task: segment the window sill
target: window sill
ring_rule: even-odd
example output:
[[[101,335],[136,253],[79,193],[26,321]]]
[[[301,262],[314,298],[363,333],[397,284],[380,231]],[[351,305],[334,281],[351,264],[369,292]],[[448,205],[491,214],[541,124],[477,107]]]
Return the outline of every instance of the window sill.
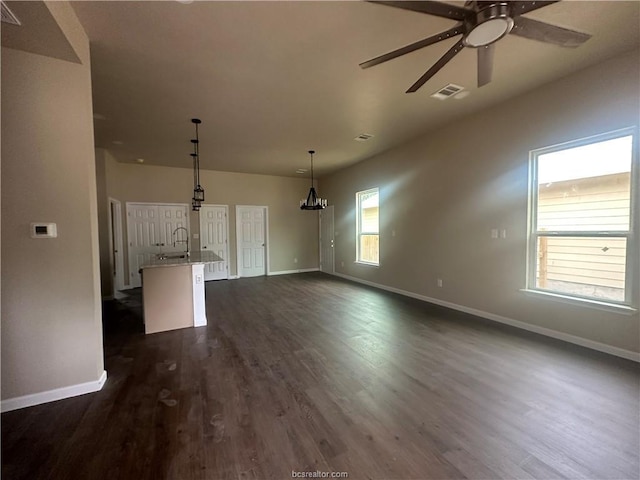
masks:
[[[520,291],[532,297],[545,298],[554,301],[596,309],[604,311],[626,315],[634,315],[638,310],[630,306],[590,299],[569,296],[551,292],[529,289],[521,289]]]
[[[373,263],[361,261],[354,261],[354,264],[362,265],[367,266],[375,267],[379,267],[379,263]]]

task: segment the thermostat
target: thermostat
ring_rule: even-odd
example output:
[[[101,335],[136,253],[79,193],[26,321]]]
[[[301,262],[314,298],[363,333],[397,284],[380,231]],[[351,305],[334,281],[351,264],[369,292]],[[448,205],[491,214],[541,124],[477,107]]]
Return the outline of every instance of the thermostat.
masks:
[[[57,229],[55,223],[31,223],[31,238],[57,238]]]

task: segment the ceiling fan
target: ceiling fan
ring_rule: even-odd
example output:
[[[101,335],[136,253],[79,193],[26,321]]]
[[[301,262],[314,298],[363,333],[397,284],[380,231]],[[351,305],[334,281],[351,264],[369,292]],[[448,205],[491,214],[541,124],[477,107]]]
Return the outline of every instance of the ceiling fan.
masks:
[[[477,86],[481,87],[489,83],[492,78],[495,43],[510,33],[521,37],[571,48],[578,47],[589,39],[591,35],[520,16],[559,1],[484,1],[476,0],[468,1],[461,7],[438,1],[384,1],[372,0],[371,2],[402,9],[414,11],[459,21],[452,28],[359,64],[364,69],[377,65],[433,44],[461,35],[461,39],[452,47],[408,89],[406,93],[415,92],[461,51],[464,47],[475,48],[478,53],[478,65]]]

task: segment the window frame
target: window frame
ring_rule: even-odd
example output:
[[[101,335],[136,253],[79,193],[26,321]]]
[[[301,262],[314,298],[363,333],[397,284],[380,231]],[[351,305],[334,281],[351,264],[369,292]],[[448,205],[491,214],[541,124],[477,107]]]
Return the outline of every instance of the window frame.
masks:
[[[528,235],[526,269],[526,291],[545,295],[549,297],[587,305],[591,304],[600,308],[609,306],[613,308],[636,309],[640,302],[640,244],[639,239],[640,217],[640,169],[638,155],[638,127],[634,126],[599,134],[530,151],[529,158]],[[602,142],[628,136],[632,137],[632,152],[630,178],[630,208],[629,229],[625,231],[565,231],[561,230],[540,232],[537,228],[538,212],[538,159],[541,155]],[[538,288],[536,284],[538,241],[539,237],[567,237],[578,238],[591,237],[626,238],[625,283],[624,301],[620,301],[568,293],[550,289]]]
[[[380,266],[380,227],[379,229],[380,221],[380,191],[379,187],[373,187],[362,191],[356,192],[356,259],[355,263],[372,266]],[[378,194],[378,232],[369,232],[361,231],[361,219],[362,211],[361,202],[361,197],[374,192]],[[377,235],[378,239],[378,262],[372,262],[361,259],[361,239],[362,235]]]

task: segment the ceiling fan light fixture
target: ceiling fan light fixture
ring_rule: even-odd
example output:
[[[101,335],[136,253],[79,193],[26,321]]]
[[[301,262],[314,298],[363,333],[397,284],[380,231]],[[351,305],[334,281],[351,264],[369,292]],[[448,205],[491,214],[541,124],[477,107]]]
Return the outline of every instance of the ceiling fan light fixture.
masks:
[[[513,27],[513,20],[510,18],[495,18],[486,21],[483,23],[478,25],[474,28],[465,36],[464,41],[465,45],[474,48],[483,47],[491,44],[502,38],[510,32]]]
[[[508,3],[502,2],[490,5],[478,11],[474,20],[467,21],[467,32],[463,38],[464,45],[469,47],[476,48],[487,46],[497,41],[507,35],[512,29],[514,25],[514,20],[510,15]]]

